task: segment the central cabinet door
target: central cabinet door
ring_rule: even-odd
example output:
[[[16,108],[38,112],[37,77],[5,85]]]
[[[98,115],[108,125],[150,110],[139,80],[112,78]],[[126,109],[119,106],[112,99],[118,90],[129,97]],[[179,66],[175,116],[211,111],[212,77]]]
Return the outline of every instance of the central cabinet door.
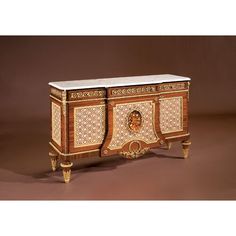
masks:
[[[108,130],[106,138],[101,150],[101,156],[107,156],[117,154],[122,155],[127,158],[135,158],[145,153],[151,148],[157,147],[164,143],[164,138],[160,132],[159,117],[159,101],[158,96],[154,93],[155,85],[153,91],[151,86],[135,86],[135,90],[131,87],[126,87],[118,89],[108,89],[107,117],[108,123]],[[136,90],[144,93],[142,94],[132,96],[132,91],[137,91]],[[113,92],[116,91],[121,91],[120,97],[118,92]],[[130,94],[126,91],[131,91]],[[137,90],[137,87],[141,89]]]

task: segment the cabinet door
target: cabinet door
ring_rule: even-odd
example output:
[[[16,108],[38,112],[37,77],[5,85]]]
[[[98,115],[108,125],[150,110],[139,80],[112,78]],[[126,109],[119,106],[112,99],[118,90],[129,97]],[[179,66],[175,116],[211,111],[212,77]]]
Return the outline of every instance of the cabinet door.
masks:
[[[105,133],[105,104],[84,104],[80,103],[74,105],[74,104],[70,106],[70,120],[69,127],[70,143],[69,147],[70,153],[77,152],[85,151],[94,150],[98,149],[101,145],[103,141]]]
[[[102,144],[105,136],[106,128],[106,106],[105,101],[106,91],[103,89],[84,89],[82,90],[74,90],[68,91],[69,109],[68,107],[69,119],[68,125],[69,141],[69,153],[73,154],[74,153],[81,154],[93,152],[98,151]]]
[[[162,134],[166,137],[172,137],[188,133],[188,96],[187,92],[180,92],[178,93],[171,93],[163,95],[160,96],[160,127]]]
[[[158,96],[150,96],[145,94],[144,96],[130,97],[132,96],[126,97],[125,96],[109,100],[108,101],[108,132],[104,143],[101,152],[101,156],[107,156],[116,154],[120,154],[125,156],[128,158],[134,158],[139,156],[143,154],[151,148],[159,147],[160,145],[164,143],[164,138],[160,131],[159,118],[159,107]]]

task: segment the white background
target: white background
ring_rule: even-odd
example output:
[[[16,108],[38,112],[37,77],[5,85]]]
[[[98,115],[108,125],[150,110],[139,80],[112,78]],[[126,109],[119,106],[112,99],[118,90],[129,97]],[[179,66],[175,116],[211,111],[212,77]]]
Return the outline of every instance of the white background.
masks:
[[[195,1],[185,0],[142,1],[138,0],[122,0],[116,1],[108,0],[87,1],[66,0],[42,0],[38,1],[28,0],[0,0],[0,34],[5,35],[234,35],[236,31],[235,23],[236,18],[234,1],[202,0]],[[236,207],[235,201],[18,201],[0,201],[0,235],[6,236],[11,235],[37,236],[50,235],[104,235],[114,236],[131,235],[170,235],[174,236],[181,235],[195,236],[210,235],[236,235],[235,223]]]
[[[111,0],[86,0],[82,1],[78,0],[6,0],[4,1],[0,0],[0,28],[2,34],[37,34],[48,34],[52,35],[59,34],[108,35],[128,35],[147,35],[152,34],[165,35],[186,34],[196,35],[194,34],[215,35],[235,34],[235,0],[199,0],[195,1],[191,0],[121,0],[117,1]]]

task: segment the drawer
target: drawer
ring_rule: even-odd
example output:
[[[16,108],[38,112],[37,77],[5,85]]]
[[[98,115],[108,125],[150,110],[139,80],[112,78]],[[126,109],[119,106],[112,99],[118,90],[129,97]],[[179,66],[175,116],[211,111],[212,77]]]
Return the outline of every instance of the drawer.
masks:
[[[159,92],[172,91],[184,90],[188,89],[189,85],[189,83],[187,82],[179,82],[177,83],[165,83],[157,85],[158,89]]]
[[[128,97],[140,95],[146,95],[156,93],[157,91],[156,85],[147,85],[143,86],[129,86],[123,87],[109,88],[108,91],[108,97]]]
[[[100,98],[102,99],[106,97],[106,90],[104,89],[88,89],[84,90],[72,90],[68,91],[68,99],[69,101],[84,100],[100,99]]]

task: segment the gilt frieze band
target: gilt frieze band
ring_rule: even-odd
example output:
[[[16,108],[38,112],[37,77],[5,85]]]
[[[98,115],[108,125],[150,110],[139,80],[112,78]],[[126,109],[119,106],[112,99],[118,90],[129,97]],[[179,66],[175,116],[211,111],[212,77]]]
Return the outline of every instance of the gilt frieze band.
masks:
[[[156,86],[141,86],[135,87],[133,86],[131,87],[117,88],[111,89],[110,95],[111,97],[124,96],[136,95],[143,94],[147,94],[156,92]]]
[[[181,83],[165,83],[158,85],[159,90],[160,92],[164,91],[168,91],[181,90],[186,89],[188,88],[188,84],[184,82],[179,82]]]
[[[104,89],[99,89],[101,90],[79,90],[69,91],[68,93],[68,97],[69,101],[79,100],[82,99],[86,99],[101,98],[105,98],[106,92]]]

